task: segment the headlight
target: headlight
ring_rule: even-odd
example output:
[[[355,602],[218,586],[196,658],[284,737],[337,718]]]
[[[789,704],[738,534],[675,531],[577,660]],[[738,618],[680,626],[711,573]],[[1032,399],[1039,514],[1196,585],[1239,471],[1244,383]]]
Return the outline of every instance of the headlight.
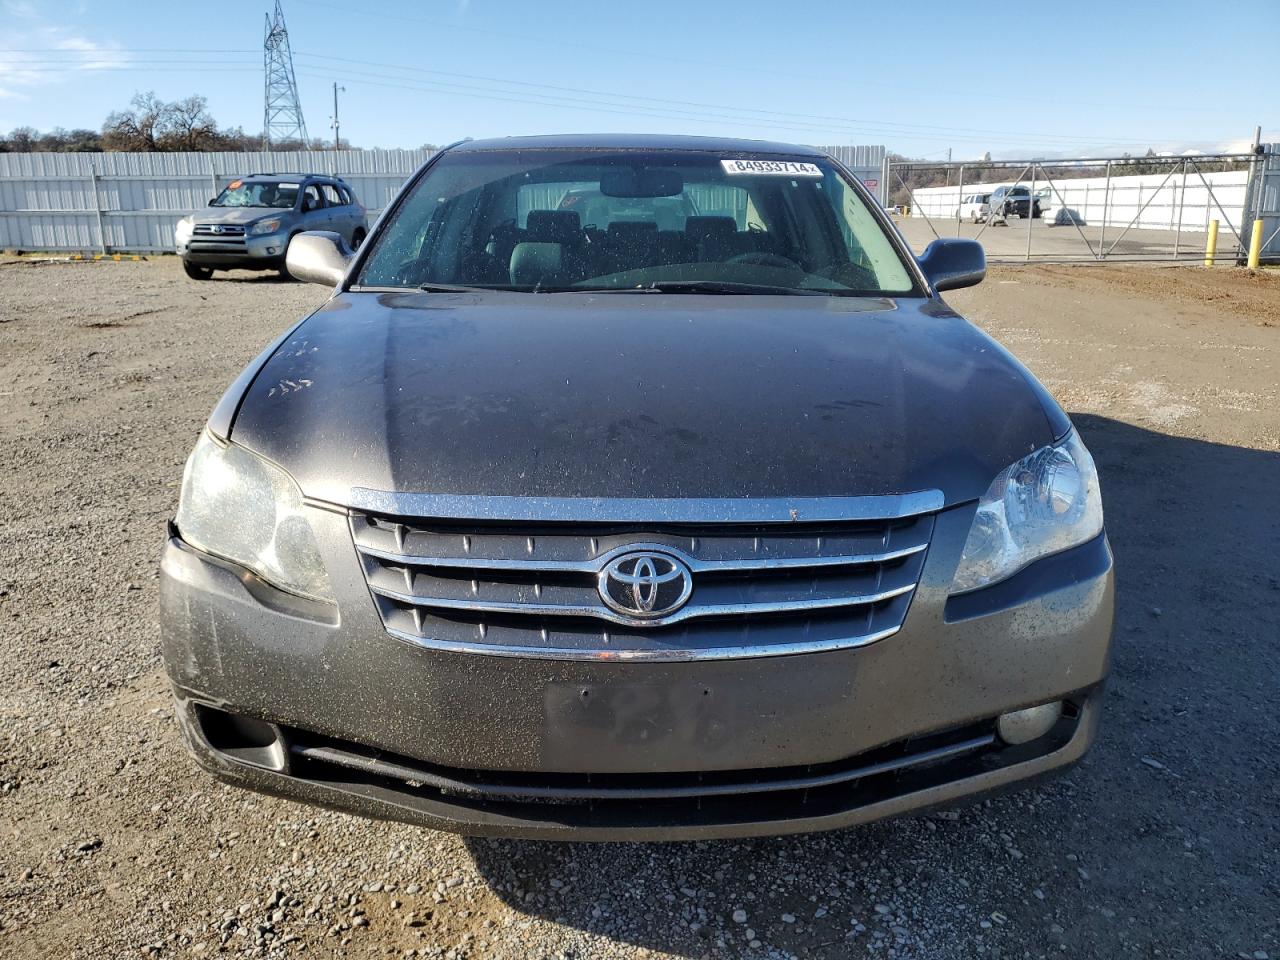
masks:
[[[176,523],[183,539],[198,549],[246,567],[278,588],[314,599],[330,601],[334,599],[311,527],[304,515],[301,491],[286,473],[237,445],[220,445],[206,433],[202,435],[186,464]]]
[[[280,229],[282,221],[277,217],[254,222],[248,229],[249,235],[263,235],[273,233]]]
[[[185,241],[191,237],[193,228],[193,222],[188,218],[182,218],[177,222],[175,230],[175,240],[180,243]]]
[[[1103,515],[1096,468],[1091,456],[1074,430],[1059,445],[1041,448],[1002,471],[981,498],[951,587],[953,594],[981,588],[1009,577],[1034,561],[1083,543],[1097,536],[1103,529]]]

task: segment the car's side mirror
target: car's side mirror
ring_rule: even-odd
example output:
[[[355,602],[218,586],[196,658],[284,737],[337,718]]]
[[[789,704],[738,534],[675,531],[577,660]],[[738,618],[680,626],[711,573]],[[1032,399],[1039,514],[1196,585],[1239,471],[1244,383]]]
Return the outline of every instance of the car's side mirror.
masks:
[[[953,238],[944,238],[933,241],[918,259],[919,265],[935,289],[940,291],[971,286],[981,282],[985,276],[985,253],[981,244],[973,240]]]
[[[341,282],[354,254],[340,234],[328,231],[313,231],[296,234],[289,243],[286,258],[286,268],[289,274],[299,280],[321,284],[332,287]]]

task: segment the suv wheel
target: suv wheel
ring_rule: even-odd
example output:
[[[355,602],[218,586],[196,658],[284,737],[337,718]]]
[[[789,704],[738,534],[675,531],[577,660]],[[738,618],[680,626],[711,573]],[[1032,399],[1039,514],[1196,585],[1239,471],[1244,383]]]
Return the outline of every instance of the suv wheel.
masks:
[[[352,239],[352,249],[359,249],[366,236],[366,231],[362,228],[358,228],[353,232]]]
[[[211,280],[213,273],[212,268],[198,266],[189,262],[184,259],[183,264],[184,271],[189,278],[196,280]]]
[[[297,233],[289,235],[284,248],[281,265],[277,268],[277,272],[280,278],[286,281],[290,281],[294,280],[293,276],[288,270],[286,265],[289,247]]]

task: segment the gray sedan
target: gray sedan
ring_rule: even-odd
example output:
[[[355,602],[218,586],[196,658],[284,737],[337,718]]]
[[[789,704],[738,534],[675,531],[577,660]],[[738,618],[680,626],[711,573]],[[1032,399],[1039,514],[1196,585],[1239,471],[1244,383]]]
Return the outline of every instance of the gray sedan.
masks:
[[[1024,366],[942,300],[942,292],[984,279],[983,249],[971,240],[939,239],[917,260],[869,192],[839,163],[810,147],[707,138],[598,136],[471,141],[440,152],[412,178],[358,253],[336,233],[301,234],[288,254],[290,272],[333,288],[329,301],[270,345],[226,391],[191,453],[161,563],[163,652],[186,744],[203,767],[229,783],[360,813],[472,834],[575,839],[674,839],[771,834],[848,826],[1025,782],[1078,761],[1095,738],[1112,634],[1113,568],[1095,463],[1071,420]],[[584,216],[574,196],[609,198]]]

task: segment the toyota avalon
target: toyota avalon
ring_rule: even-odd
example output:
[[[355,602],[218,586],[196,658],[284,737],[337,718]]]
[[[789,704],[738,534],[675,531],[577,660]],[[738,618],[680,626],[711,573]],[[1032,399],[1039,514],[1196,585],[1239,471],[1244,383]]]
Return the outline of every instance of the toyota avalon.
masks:
[[[1069,419],[1028,370],[939,296],[984,278],[983,250],[970,240],[939,239],[916,259],[872,195],[839,162],[811,148],[751,141],[641,136],[576,136],[467,141],[436,153],[405,186],[356,253],[334,232],[295,236],[286,261],[293,275],[333,287],[325,304],[270,344],[218,402],[189,459],[161,562],[163,651],[186,743],[202,767],[229,783],[344,810],[470,834],[573,839],[676,839],[759,835],[837,828],[946,803],[1045,776],[1078,760],[1094,739],[1112,629],[1113,575],[1094,461]]]

